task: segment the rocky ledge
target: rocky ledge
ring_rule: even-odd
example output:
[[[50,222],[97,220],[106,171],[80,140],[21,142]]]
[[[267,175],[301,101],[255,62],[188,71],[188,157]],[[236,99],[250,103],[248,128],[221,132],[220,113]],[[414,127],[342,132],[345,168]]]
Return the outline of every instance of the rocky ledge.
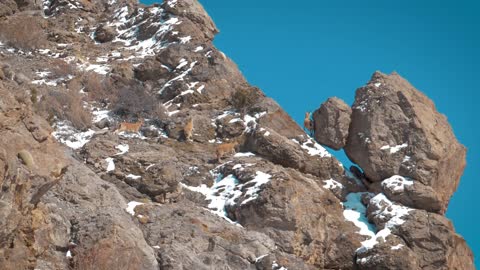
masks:
[[[81,0],[10,0],[0,3],[0,201],[0,264],[3,269],[409,269],[474,269],[472,252],[444,214],[465,166],[465,149],[456,139],[445,117],[437,112],[432,102],[397,74],[387,75],[377,72],[366,85],[358,89],[352,108],[337,98],[328,99],[313,115],[314,137],[309,137],[276,102],[248,83],[233,62],[212,44],[217,28],[197,0],[168,0],[160,5],[144,6],[132,0],[85,1]],[[346,168],[322,146],[343,149],[356,166]]]

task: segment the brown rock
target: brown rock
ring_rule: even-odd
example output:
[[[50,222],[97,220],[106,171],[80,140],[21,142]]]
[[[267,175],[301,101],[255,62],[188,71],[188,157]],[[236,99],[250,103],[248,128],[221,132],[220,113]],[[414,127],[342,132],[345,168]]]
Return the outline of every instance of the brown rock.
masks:
[[[424,185],[432,187],[441,202],[441,210],[445,211],[450,197],[456,189],[461,175],[465,166],[465,147],[458,143],[445,116],[437,112],[433,102],[397,74],[387,75],[377,72],[366,86],[357,90],[347,144],[345,150],[349,158],[363,169],[368,179],[375,182],[381,181],[394,175],[402,175],[419,181]]]
[[[406,206],[419,209],[423,209],[430,212],[441,212],[441,202],[438,198],[437,193],[429,186],[423,185],[421,182],[412,180],[407,180],[412,184],[402,185],[402,178],[404,182],[404,178],[398,176],[394,176],[382,182],[382,192],[392,201],[400,203]]]
[[[336,150],[343,148],[346,144],[350,122],[351,109],[345,102],[340,99],[334,97],[329,99],[324,103],[322,104],[320,108],[313,113],[315,135],[315,138],[320,144],[325,145]]]
[[[460,269],[471,270],[475,269],[473,262],[473,254],[462,237],[455,233],[452,224],[443,216],[436,214],[430,213],[420,210],[412,210],[406,218],[406,222],[397,227],[396,234],[400,235],[407,245],[416,255],[418,264],[421,269],[433,270],[436,269]]]
[[[219,32],[214,23],[201,4],[196,0],[185,0],[172,3],[168,2],[164,2],[163,8],[174,15],[185,17],[199,26],[203,34],[208,40],[212,40],[215,34]]]
[[[117,34],[116,30],[113,28],[108,26],[102,25],[100,25],[95,31],[94,36],[96,41],[103,43],[109,42],[113,40]]]

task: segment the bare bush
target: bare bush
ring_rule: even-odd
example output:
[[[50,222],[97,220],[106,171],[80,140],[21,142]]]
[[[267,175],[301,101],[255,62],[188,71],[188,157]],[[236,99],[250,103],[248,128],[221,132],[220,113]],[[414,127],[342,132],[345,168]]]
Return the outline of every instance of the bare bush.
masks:
[[[83,101],[81,95],[75,91],[53,91],[46,94],[36,106],[39,113],[46,117],[51,122],[55,117],[61,120],[67,120],[71,122],[75,128],[82,130],[89,128],[92,120],[90,112],[83,107]]]
[[[84,75],[83,79],[84,91],[88,93],[88,97],[90,101],[99,101],[108,103],[114,100],[116,95],[115,90],[109,78],[103,76],[94,72],[89,72]]]
[[[63,60],[59,59],[55,59],[51,62],[52,70],[51,68],[51,73],[54,78],[66,77],[66,76],[75,74],[76,70],[75,66]]]
[[[166,119],[166,109],[160,101],[153,96],[147,93],[144,88],[139,85],[130,85],[128,86],[124,86],[119,89],[117,93],[113,108],[113,112],[123,118],[130,118],[147,117],[157,119]]]
[[[43,29],[43,26],[45,22],[43,18],[39,17],[29,16],[14,16],[10,20],[0,23],[0,36],[9,46],[25,50],[29,50],[36,49],[44,47],[47,43],[46,34]]]

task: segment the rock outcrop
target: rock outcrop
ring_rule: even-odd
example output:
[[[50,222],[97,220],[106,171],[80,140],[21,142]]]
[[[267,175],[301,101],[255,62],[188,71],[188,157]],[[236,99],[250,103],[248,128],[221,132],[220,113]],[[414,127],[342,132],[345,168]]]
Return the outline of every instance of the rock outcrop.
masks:
[[[353,110],[338,99],[330,99],[314,114],[316,140],[307,136],[297,123],[274,101],[257,88],[249,85],[235,64],[212,44],[217,27],[197,0],[167,0],[160,5],[144,6],[133,0],[97,1],[69,0],[45,1],[3,1],[0,5],[0,68],[0,264],[2,269],[295,269],[474,269],[471,251],[442,214],[457,183],[463,166],[464,148],[456,143],[446,120],[436,112],[431,102],[396,75],[375,74],[369,85],[359,89]],[[364,171],[353,166],[349,171],[319,143],[335,148],[345,148],[348,154]],[[20,21],[37,28],[36,33],[15,27]],[[216,154],[217,149],[229,149],[219,161]],[[187,122],[192,132],[184,133]]]
[[[432,188],[441,204],[441,211],[445,212],[450,198],[457,187],[466,163],[465,158],[466,148],[457,141],[445,116],[437,112],[433,102],[397,74],[385,75],[377,71],[367,85],[357,90],[355,101],[352,107],[352,119],[345,151],[351,160],[360,166],[369,180],[373,182],[379,182],[394,175],[401,175],[412,179]],[[419,203],[418,208],[423,208]]]
[[[352,111],[350,107],[339,98],[334,97],[329,99],[321,105],[319,109],[315,111],[313,115],[314,125],[314,135],[316,140],[323,145],[325,145],[333,149],[338,150],[344,147],[347,141],[351,119],[350,119]]]

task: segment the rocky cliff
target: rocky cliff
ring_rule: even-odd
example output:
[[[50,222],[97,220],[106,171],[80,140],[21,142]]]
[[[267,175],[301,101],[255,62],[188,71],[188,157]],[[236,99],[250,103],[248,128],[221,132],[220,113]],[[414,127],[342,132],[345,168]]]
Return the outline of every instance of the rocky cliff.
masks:
[[[133,0],[9,0],[0,2],[0,236],[0,264],[2,269],[348,269],[474,269],[472,253],[461,236],[455,233],[452,223],[443,215],[465,166],[465,149],[456,139],[445,117],[437,112],[432,102],[397,74],[387,75],[377,72],[367,84],[357,90],[355,102],[351,107],[336,98],[328,99],[313,115],[315,135],[310,138],[276,102],[248,83],[233,62],[211,44],[218,28],[197,0],[168,0],[160,5],[144,6]],[[346,168],[320,144],[337,149],[343,148],[357,167]]]

